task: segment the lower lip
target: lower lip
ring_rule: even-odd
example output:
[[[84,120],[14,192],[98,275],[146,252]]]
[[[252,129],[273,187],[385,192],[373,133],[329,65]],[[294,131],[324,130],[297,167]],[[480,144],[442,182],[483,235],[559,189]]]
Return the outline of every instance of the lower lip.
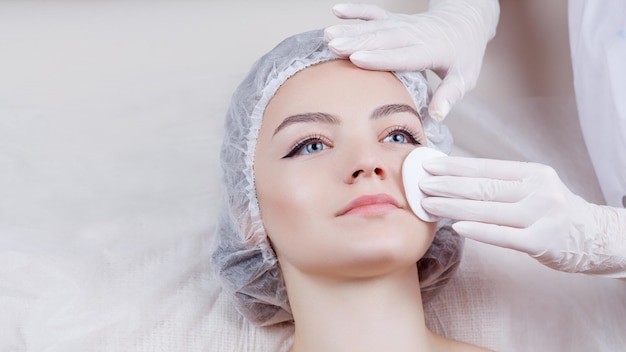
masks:
[[[388,213],[393,210],[398,209],[395,205],[387,203],[382,203],[378,204],[373,204],[361,206],[352,209],[343,215],[358,215],[362,216],[371,217],[380,216]]]

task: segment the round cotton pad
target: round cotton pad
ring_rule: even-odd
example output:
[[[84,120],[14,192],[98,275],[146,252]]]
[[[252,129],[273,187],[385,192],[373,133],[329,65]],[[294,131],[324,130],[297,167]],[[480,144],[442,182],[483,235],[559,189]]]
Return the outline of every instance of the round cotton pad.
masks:
[[[403,162],[402,171],[402,175],[405,193],[406,197],[413,212],[421,219],[427,222],[434,222],[439,220],[439,217],[430,214],[423,209],[421,205],[421,200],[427,196],[421,190],[418,185],[419,181],[430,174],[422,167],[422,163],[426,160],[438,157],[447,156],[446,154],[438,150],[426,147],[417,148],[410,152]]]

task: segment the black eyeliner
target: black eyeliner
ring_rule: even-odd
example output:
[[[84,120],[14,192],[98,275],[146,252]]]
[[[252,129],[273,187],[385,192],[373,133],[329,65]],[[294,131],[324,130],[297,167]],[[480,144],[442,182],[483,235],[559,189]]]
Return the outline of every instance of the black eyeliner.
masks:
[[[289,158],[294,156],[297,153],[306,145],[310,142],[317,139],[318,138],[308,138],[299,142],[284,156],[281,159]]]

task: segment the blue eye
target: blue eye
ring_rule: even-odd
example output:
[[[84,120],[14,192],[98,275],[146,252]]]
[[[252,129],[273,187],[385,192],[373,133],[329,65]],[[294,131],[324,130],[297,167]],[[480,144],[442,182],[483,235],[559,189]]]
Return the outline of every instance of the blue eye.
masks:
[[[322,137],[314,136],[305,139],[296,144],[283,158],[289,158],[298,155],[308,155],[318,153],[329,148],[329,143],[322,140]]]
[[[407,138],[404,134],[400,133],[394,133],[389,135],[382,141],[386,142],[399,143],[408,143]]]
[[[319,152],[327,148],[325,144],[320,141],[311,141],[302,147],[300,151],[300,154],[311,154]]]
[[[402,127],[394,127],[386,132],[387,134],[383,141],[383,142],[387,143],[410,144],[416,145],[421,144],[412,132],[406,128]]]

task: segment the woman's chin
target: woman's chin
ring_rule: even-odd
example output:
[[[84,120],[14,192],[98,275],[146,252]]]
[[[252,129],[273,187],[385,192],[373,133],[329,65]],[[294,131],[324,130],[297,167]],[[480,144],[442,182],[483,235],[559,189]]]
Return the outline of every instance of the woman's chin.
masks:
[[[345,250],[343,254],[333,257],[327,256],[325,262],[320,265],[317,269],[321,273],[339,278],[350,279],[364,279],[370,277],[377,277],[415,266],[417,262],[423,255],[426,251],[430,242],[426,242],[421,245],[410,245],[405,241],[384,240],[375,243],[371,242],[366,244],[357,245]],[[313,266],[311,269],[316,270]]]

